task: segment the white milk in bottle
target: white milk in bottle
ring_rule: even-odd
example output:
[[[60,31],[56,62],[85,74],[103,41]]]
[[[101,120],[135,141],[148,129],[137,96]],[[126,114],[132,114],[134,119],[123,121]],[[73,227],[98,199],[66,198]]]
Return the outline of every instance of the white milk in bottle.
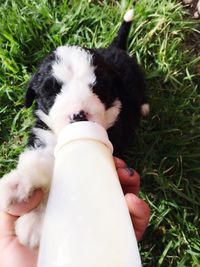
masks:
[[[104,128],[96,123],[90,122],[76,122],[65,127],[62,131],[59,137],[55,152],[55,165],[53,178],[48,202],[45,217],[39,253],[38,267],[140,267],[141,263],[137,243],[129,213],[121,187],[113,160],[112,151],[112,145],[108,139],[107,133]]]

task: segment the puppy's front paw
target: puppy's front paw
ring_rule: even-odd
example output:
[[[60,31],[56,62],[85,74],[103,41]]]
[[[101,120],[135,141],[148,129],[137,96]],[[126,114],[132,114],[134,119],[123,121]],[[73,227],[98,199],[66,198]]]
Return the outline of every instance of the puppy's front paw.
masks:
[[[10,205],[14,203],[19,202],[26,201],[31,194],[34,189],[28,182],[23,179],[20,179],[20,174],[17,170],[13,170],[8,174],[3,177],[0,181],[0,206],[3,210],[7,210]]]
[[[36,210],[31,211],[31,212],[24,215],[17,219],[15,227],[15,231],[20,243],[25,246],[28,247],[33,248],[37,248],[39,245],[41,233],[42,224],[43,220],[43,213],[42,213],[36,209]]]

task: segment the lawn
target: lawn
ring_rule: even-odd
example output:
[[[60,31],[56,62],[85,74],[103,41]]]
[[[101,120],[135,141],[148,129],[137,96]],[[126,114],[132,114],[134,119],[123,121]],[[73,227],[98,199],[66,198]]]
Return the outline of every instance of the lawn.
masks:
[[[138,0],[135,6],[135,15],[129,39],[129,53],[135,56],[145,71],[151,112],[148,118],[142,120],[141,126],[134,137],[133,142],[126,154],[126,159],[129,164],[140,172],[142,181],[141,195],[149,204],[151,208],[151,220],[148,228],[139,246],[144,266],[176,266],[183,267],[200,266],[200,238],[199,234],[200,224],[200,95],[199,87],[200,79],[197,69],[200,63],[200,57],[191,48],[191,37],[194,33],[197,22],[192,20],[185,9],[179,1],[167,0]],[[22,0],[6,0],[0,2],[0,56],[1,60],[0,81],[0,176],[13,168],[16,164],[19,153],[25,148],[27,140],[27,134],[33,122],[32,111],[23,108],[23,100],[26,84],[43,56],[61,44],[75,44],[90,47],[99,47],[108,45],[118,29],[125,11],[134,4],[132,0],[112,1]]]

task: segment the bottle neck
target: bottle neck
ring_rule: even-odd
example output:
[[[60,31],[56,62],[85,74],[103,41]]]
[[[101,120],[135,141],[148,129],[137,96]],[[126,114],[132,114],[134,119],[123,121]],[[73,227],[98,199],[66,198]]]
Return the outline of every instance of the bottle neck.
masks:
[[[55,156],[61,148],[65,145],[74,141],[82,139],[83,140],[94,140],[102,143],[108,147],[110,150],[112,154],[113,152],[113,147],[110,141],[109,140],[108,135],[106,131],[100,124],[94,122],[84,121],[80,121],[82,122],[77,122],[67,125],[60,133],[58,137],[58,141],[54,152]]]

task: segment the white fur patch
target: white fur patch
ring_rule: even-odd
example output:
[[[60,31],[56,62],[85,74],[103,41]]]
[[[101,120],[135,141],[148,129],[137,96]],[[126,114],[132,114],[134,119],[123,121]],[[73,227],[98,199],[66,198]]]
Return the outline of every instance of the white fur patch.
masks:
[[[200,18],[199,17],[199,12],[197,11],[195,12],[194,13],[193,18],[196,19]]]
[[[134,12],[133,9],[131,9],[127,11],[124,16],[124,21],[129,22],[131,22],[133,19]]]
[[[28,150],[23,153],[20,155],[18,164],[17,169],[20,181],[19,186],[20,191],[24,191],[20,193],[19,192],[19,197],[26,194],[28,195],[34,188],[44,188],[42,189],[46,190],[49,188],[52,176],[53,171],[54,159],[53,152],[52,150],[49,154],[49,150],[48,146],[44,148]]]
[[[16,195],[18,187],[18,180],[19,182],[18,172],[15,170],[14,170],[9,173],[3,176],[0,180],[0,208],[4,210],[7,210],[10,204],[16,201]]]
[[[113,123],[115,123],[120,112],[121,106],[121,102],[119,100],[115,100],[111,108],[110,108],[106,111],[105,126],[106,129],[109,128],[115,124]]]
[[[33,128],[32,130],[35,135],[39,138],[39,140],[46,145],[45,149],[46,151],[49,150],[48,152],[51,154],[55,147],[57,141],[55,136],[51,131],[42,129],[40,128]],[[42,116],[43,116],[49,119],[49,115],[48,117],[45,113],[38,111],[37,114],[39,117]],[[50,125],[48,125],[48,120],[47,123],[43,117],[43,121],[50,127]],[[37,138],[35,141],[35,145],[37,146]],[[38,146],[39,148],[40,146],[40,142]]]
[[[31,248],[36,248],[39,246],[43,221],[45,210],[45,206],[44,204],[40,204],[37,208],[28,213],[25,214],[18,218],[15,224],[15,231],[21,244],[22,244]]]
[[[144,117],[148,115],[150,112],[150,105],[148,104],[143,104],[141,107],[141,113],[143,117],[144,115]]]
[[[86,83],[91,84],[95,82],[94,68],[91,64],[92,60],[92,55],[88,52],[80,47],[76,46],[61,46],[56,49],[55,53],[57,57],[57,59],[55,62],[52,67],[53,71],[53,75],[57,80],[62,82],[64,84],[68,83],[70,81],[79,79],[82,83]]]

